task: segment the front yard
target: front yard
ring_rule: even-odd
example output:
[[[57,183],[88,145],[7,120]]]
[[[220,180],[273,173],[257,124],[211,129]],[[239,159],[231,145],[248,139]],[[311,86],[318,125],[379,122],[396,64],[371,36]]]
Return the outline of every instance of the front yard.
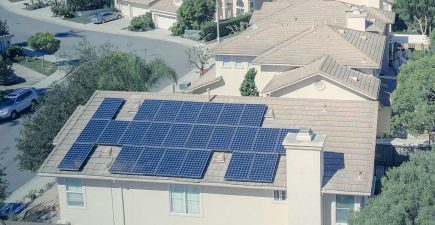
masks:
[[[54,64],[46,60],[44,60],[44,67],[42,67],[42,59],[36,58],[26,57],[26,58],[18,62],[18,64],[28,68],[45,75],[48,76],[52,74],[56,71],[57,71],[58,67]]]
[[[82,16],[78,17],[70,18],[65,18],[63,19],[69,21],[83,24],[87,24],[92,22],[91,20],[93,16]]]

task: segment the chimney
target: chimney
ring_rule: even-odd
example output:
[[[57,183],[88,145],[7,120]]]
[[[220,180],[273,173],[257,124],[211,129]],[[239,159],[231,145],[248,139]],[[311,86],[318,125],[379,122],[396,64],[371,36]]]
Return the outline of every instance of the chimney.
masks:
[[[301,128],[298,133],[288,133],[283,142],[286,151],[287,171],[287,181],[288,209],[288,224],[293,225],[322,224],[322,201],[321,190],[323,178],[323,147],[326,139],[326,135],[318,134],[314,134],[310,128]]]
[[[349,29],[357,30],[361,31],[365,31],[366,29],[366,20],[367,14],[365,13],[361,13],[361,11],[357,8],[352,8],[352,10],[351,12],[347,12],[346,17],[346,27]]]

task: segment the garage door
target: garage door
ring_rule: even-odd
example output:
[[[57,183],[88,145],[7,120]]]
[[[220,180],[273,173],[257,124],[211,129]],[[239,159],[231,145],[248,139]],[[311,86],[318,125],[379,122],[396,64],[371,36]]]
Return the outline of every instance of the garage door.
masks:
[[[163,29],[169,29],[176,21],[176,17],[172,16],[160,15],[156,15],[156,24],[158,28]]]
[[[130,17],[130,9],[128,4],[120,4],[120,10],[123,15],[127,17]]]

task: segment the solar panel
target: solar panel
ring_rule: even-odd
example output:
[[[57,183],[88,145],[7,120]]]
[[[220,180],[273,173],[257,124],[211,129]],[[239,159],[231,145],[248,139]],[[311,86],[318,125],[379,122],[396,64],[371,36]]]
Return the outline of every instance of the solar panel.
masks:
[[[246,104],[245,107],[240,119],[239,124],[239,125],[244,126],[257,126],[257,127],[261,126],[261,125],[266,108],[266,105],[250,104]]]
[[[259,128],[253,147],[253,151],[260,152],[271,152],[269,153],[275,152],[277,137],[278,139],[280,129],[272,128]]]
[[[163,101],[161,100],[152,100],[146,99],[148,100],[145,100],[136,114],[133,120],[138,120],[153,121],[153,120],[161,105]]]
[[[154,119],[154,121],[159,121],[170,122],[174,121],[183,103],[184,102],[178,101],[164,101],[161,106]]]
[[[227,180],[244,181],[248,179],[249,172],[254,158],[254,153],[238,152],[233,152],[232,155],[231,159],[224,178]]]
[[[184,102],[180,109],[180,110],[175,120],[175,122],[190,123],[194,123],[196,120],[198,115],[201,110],[204,103],[200,102]]]
[[[109,171],[113,173],[131,173],[132,170],[135,163],[138,159],[144,148],[140,147],[124,146],[116,158]]]
[[[125,145],[141,145],[141,142],[151,123],[147,122],[132,121],[121,138],[119,142],[120,144]]]
[[[112,119],[121,107],[125,100],[120,98],[105,98],[102,102],[101,104],[94,114],[92,118],[95,119]]]
[[[83,164],[87,159],[91,152],[94,146],[94,144],[83,144],[75,143],[70,149],[60,163],[58,167],[62,170],[67,170],[76,171],[80,170]]]
[[[119,141],[119,140],[127,128],[130,122],[131,121],[126,121],[112,120],[106,127],[105,129],[100,136],[97,142],[98,144],[113,145],[117,145]]]
[[[76,141],[76,142],[85,143],[95,143],[102,132],[109,122],[109,120],[90,120],[84,129],[81,133]]]
[[[282,143],[284,139],[288,133],[297,133],[298,131],[298,129],[280,129],[280,131],[279,135],[277,139],[277,142],[275,152],[279,154],[286,154],[286,151]]]
[[[223,126],[216,126],[213,131],[211,138],[207,147],[207,149],[214,150],[222,151],[226,151],[229,150],[229,146],[233,137],[235,129],[235,127]]]
[[[211,151],[197,150],[189,150],[178,175],[178,176],[182,177],[201,178],[203,175],[211,154]]]
[[[181,149],[166,149],[160,162],[155,173],[156,175],[169,176],[177,176],[183,162],[186,157],[187,153],[187,150]]]
[[[237,127],[232,141],[230,146],[230,150],[233,151],[251,151],[252,149],[252,145],[255,139],[255,138],[258,128],[250,127]]]
[[[245,105],[241,104],[225,104],[223,107],[222,111],[219,118],[217,122],[217,124],[232,125],[237,125],[239,122],[240,117],[243,111]]]
[[[192,125],[190,124],[173,124],[171,130],[170,130],[164,143],[163,142],[163,146],[168,147],[184,147],[188,137],[189,137],[190,131],[191,133]]]
[[[256,153],[253,162],[252,167],[249,174],[248,181],[263,182],[272,182],[273,180],[277,165],[279,155],[277,154],[268,154]]]
[[[142,145],[151,146],[161,146],[167,135],[172,125],[171,123],[152,123],[149,128],[142,141]]]
[[[220,103],[204,103],[204,104],[201,111],[198,116],[196,123],[209,124],[215,124],[220,115],[222,108],[224,104]]]
[[[140,155],[131,171],[135,174],[150,175],[155,175],[155,171],[162,157],[164,152],[164,148],[158,148],[144,147],[144,148],[141,155]]]
[[[213,126],[209,125],[195,125],[193,128],[189,138],[186,144],[187,149],[188,148],[199,148],[204,149],[206,148],[212,132],[213,130]]]

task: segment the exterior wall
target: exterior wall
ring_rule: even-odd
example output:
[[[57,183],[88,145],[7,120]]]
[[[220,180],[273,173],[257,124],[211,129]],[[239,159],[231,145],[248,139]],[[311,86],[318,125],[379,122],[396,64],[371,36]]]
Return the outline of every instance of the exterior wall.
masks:
[[[119,9],[124,16],[129,17],[133,17],[141,15],[143,15],[147,12],[150,12],[149,7],[146,5],[134,3],[133,2],[123,1],[118,0],[117,4],[116,4],[118,9]]]
[[[388,134],[390,133],[390,129],[392,112],[392,108],[390,106],[386,107],[381,107],[378,113],[377,130],[377,137],[382,137],[385,135],[383,134]]]
[[[367,100],[359,94],[353,93],[349,90],[331,81],[321,78],[318,76],[311,78],[275,92],[271,93],[271,97],[297,98],[303,98],[324,99],[347,100]],[[319,89],[314,83],[321,80],[324,84],[324,89]]]
[[[114,225],[166,225],[170,224],[209,225],[238,225],[242,224],[259,225],[265,225],[273,221],[275,225],[288,225],[287,216],[287,204],[275,202],[273,198],[273,190],[261,190],[215,187],[201,186],[202,212],[200,216],[176,215],[170,213],[169,185],[165,184],[130,182],[117,182],[98,180],[84,180],[86,200],[86,208],[69,208],[66,204],[65,184],[64,179],[60,178],[58,187],[59,193],[59,200],[62,221],[69,221],[73,225],[93,225],[97,224]]]

